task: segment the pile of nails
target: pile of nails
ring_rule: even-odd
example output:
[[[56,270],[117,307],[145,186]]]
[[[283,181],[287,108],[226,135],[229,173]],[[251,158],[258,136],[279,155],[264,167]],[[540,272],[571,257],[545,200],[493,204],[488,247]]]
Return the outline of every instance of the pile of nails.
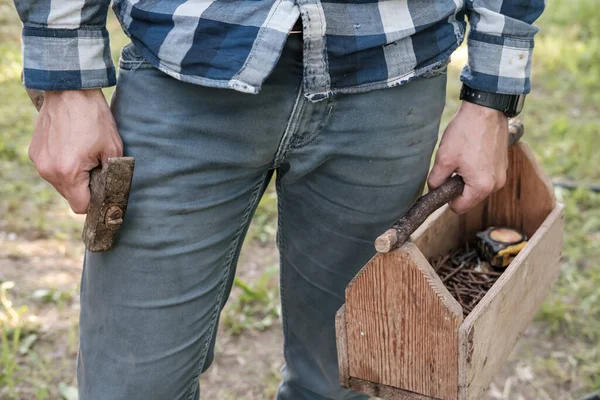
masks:
[[[501,274],[501,272],[496,271],[491,268],[488,263],[480,259],[475,249],[467,243],[465,246],[454,251],[450,254],[439,256],[429,260],[431,264],[437,272],[440,278],[449,291],[462,307],[465,318],[489,290]]]

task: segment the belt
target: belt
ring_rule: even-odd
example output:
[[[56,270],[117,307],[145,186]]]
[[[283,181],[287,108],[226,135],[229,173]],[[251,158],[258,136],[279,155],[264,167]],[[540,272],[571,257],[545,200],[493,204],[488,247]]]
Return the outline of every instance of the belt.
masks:
[[[290,31],[289,33],[292,34],[302,34],[303,29],[301,17],[296,22],[293,27]]]

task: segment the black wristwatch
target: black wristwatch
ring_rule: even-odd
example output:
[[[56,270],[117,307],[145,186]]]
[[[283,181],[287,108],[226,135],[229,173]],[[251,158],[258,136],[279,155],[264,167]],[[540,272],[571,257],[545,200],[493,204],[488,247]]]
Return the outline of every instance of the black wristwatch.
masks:
[[[473,89],[464,84],[463,84],[460,95],[460,100],[462,100],[479,105],[498,110],[504,113],[509,118],[517,116],[522,111],[525,99],[525,95],[514,95],[491,93]]]

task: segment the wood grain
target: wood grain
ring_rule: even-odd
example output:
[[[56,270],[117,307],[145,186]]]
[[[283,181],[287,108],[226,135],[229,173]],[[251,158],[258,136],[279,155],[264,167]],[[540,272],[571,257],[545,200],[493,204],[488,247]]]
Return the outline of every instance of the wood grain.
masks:
[[[427,260],[438,256],[447,254],[452,250],[457,248],[463,244],[465,238],[462,235],[462,231],[461,218],[450,209],[448,205],[445,205],[436,211],[415,231],[411,237],[411,241],[415,244],[424,255]]]
[[[554,208],[556,203],[554,192],[551,181],[541,169],[529,147],[526,143],[520,142],[508,150],[509,166],[507,172],[507,181],[505,187],[489,196],[487,199],[462,217],[463,234],[465,238],[472,238],[477,231],[495,225],[508,226],[523,230],[530,238]]]
[[[339,377],[340,385],[347,388],[350,387],[348,371],[347,348],[346,322],[345,317],[345,303],[336,313],[335,319],[336,337],[336,341],[338,361]]]
[[[492,288],[469,315],[460,328],[459,398],[471,400],[479,399],[495,374],[508,357],[520,335],[531,321],[549,292],[553,283],[557,280],[560,270],[560,255],[562,247],[564,226],[562,205],[558,204],[531,238],[528,244],[515,259]],[[528,213],[531,208],[526,208],[519,212]]]
[[[460,306],[447,290],[431,266],[413,243],[405,243],[402,247],[389,253],[378,254],[370,261],[349,285],[346,291],[346,324],[348,373],[350,377],[381,384],[440,399],[453,400],[457,398],[458,366],[458,329],[462,321],[462,310]]]
[[[94,168],[90,173],[90,201],[82,234],[82,239],[87,249],[92,252],[107,251],[112,247],[121,224],[119,223],[112,225],[107,223],[107,216],[111,209],[116,207],[119,211],[121,223],[126,211],[132,182],[135,161],[133,157],[114,157],[107,160],[103,166]]]
[[[556,203],[550,181],[540,168],[526,143],[518,143],[510,152],[506,186],[463,216],[457,216],[446,206],[434,213],[411,237],[413,241],[390,253],[376,255],[350,283],[346,291],[344,342],[338,348],[342,351],[345,342],[346,355],[339,363],[348,367],[341,379],[355,390],[385,399],[421,400],[426,398],[472,400],[480,399],[488,384],[511,352],[519,336],[531,321],[558,276],[563,230],[562,205]],[[462,324],[461,308],[448,292],[425,258],[441,255],[473,238],[475,232],[491,225],[506,225],[522,229],[530,236],[530,242]]]

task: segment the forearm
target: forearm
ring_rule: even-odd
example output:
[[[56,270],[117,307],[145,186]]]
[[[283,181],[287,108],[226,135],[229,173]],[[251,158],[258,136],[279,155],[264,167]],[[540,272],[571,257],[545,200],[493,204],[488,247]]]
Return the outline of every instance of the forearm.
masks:
[[[530,91],[531,60],[534,44],[534,37],[538,29],[533,23],[543,12],[545,5],[543,0],[467,0],[468,15],[471,27],[468,39],[469,61],[467,66],[463,69],[461,80],[471,87],[488,92],[511,94],[524,94]]]
[[[108,8],[110,0],[87,1],[79,0],[15,0],[16,7],[23,24],[23,47],[24,81],[25,86],[32,89],[51,90],[61,90],[99,88],[114,85],[116,81],[115,72],[110,53],[108,33],[105,27]]]

